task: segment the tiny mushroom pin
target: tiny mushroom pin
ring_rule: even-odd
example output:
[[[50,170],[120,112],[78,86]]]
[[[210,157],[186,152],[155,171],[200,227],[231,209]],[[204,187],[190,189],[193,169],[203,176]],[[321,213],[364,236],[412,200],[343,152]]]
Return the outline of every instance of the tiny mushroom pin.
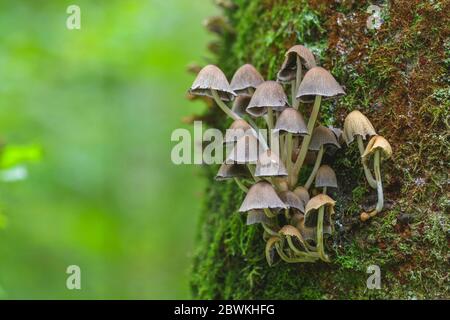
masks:
[[[368,214],[364,212],[361,215],[361,220],[366,220],[370,217],[372,217],[383,210],[384,203],[384,199],[380,167],[382,159],[383,160],[389,159],[392,155],[392,150],[391,146],[387,140],[383,136],[375,135],[369,142],[364,153],[362,157],[364,163],[368,164],[371,157],[373,157],[374,169],[377,188],[378,201],[375,210]]]

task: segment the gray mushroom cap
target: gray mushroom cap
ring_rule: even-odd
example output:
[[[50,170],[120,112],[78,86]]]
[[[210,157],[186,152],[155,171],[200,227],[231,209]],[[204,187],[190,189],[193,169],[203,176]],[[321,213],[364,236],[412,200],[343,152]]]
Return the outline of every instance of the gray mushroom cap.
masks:
[[[296,98],[303,102],[313,102],[316,96],[322,96],[323,99],[327,99],[341,96],[345,94],[344,90],[342,88],[329,71],[321,67],[313,67],[306,73],[298,89],[297,93]]]
[[[277,111],[281,111],[285,109],[288,105],[288,100],[283,88],[281,84],[274,81],[265,81],[257,87],[246,110],[248,113],[255,117],[263,116],[267,111],[268,106],[269,107]]]
[[[287,207],[278,196],[275,191],[271,184],[267,182],[261,181],[253,185],[249,190],[239,210],[240,212],[244,212],[256,209],[267,209],[265,208],[274,209],[286,209]]]
[[[289,107],[284,109],[280,115],[277,121],[274,129],[283,132],[288,132],[297,135],[308,135],[308,130],[303,117],[299,111],[294,108]]]
[[[189,91],[191,94],[196,95],[212,97],[211,90],[216,90],[221,100],[229,101],[233,99],[236,94],[232,91],[227,79],[223,72],[215,65],[207,65],[199,72],[194,82]]]
[[[220,167],[218,172],[215,177],[215,180],[220,181],[226,180],[234,178],[247,178],[251,177],[251,175],[249,171],[247,166],[243,164],[234,164],[236,163],[231,164],[223,163]]]
[[[285,56],[285,59],[280,70],[277,75],[278,80],[285,82],[291,81],[296,79],[297,63],[297,56],[299,56],[301,62],[304,67],[308,70],[316,66],[315,58],[311,51],[307,48],[301,45],[295,45],[288,50]]]
[[[338,187],[337,182],[336,176],[334,171],[330,166],[326,165],[321,165],[318,170],[316,175],[315,182],[315,186],[318,187],[331,187],[336,188]]]
[[[268,149],[260,155],[258,159],[255,171],[255,176],[259,177],[280,176],[287,176],[288,173],[283,163],[277,154],[273,152],[269,149]]]
[[[235,73],[231,81],[230,85],[231,89],[238,95],[242,95],[251,96],[252,94],[252,90],[257,88],[260,84],[264,82],[263,78],[253,65],[249,64],[245,64],[238,69]]]
[[[337,141],[335,134],[328,128],[321,125],[320,125],[313,130],[313,132],[310,143],[309,148],[309,150],[318,151],[322,145],[333,145],[338,148],[340,148],[340,146],[338,142]]]
[[[300,212],[304,212],[305,211],[305,207],[303,201],[294,192],[290,191],[280,192],[280,197],[283,201],[289,208],[293,208],[299,210]]]

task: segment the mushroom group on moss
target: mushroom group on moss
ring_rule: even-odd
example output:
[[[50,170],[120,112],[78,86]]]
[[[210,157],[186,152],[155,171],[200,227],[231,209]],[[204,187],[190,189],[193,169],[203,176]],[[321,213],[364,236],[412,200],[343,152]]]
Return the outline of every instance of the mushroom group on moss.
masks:
[[[366,178],[370,186],[378,191],[378,203],[374,211],[364,215],[373,216],[383,208],[383,194],[380,167],[381,160],[389,158],[392,152],[388,142],[376,133],[370,121],[359,111],[353,111],[346,117],[343,130],[324,126],[320,118],[321,102],[331,99],[337,99],[346,93],[329,71],[317,65],[313,54],[306,46],[296,45],[288,50],[283,63],[277,75],[277,81],[265,80],[252,64],[246,64],[237,69],[230,83],[218,67],[210,65],[201,69],[190,90],[190,94],[211,97],[216,103],[233,121],[223,143],[231,148],[217,174],[216,180],[233,180],[246,195],[238,211],[247,213],[247,225],[262,225],[266,245],[265,255],[269,265],[274,265],[276,256],[289,263],[322,261],[329,262],[330,258],[326,252],[325,235],[333,233],[334,227],[333,221],[335,201],[331,197],[338,184],[335,172],[330,166],[335,150],[340,148],[339,135],[349,145],[356,137]],[[306,119],[303,114],[308,104],[312,104],[311,112]],[[260,129],[268,129],[270,139],[264,138]],[[290,102],[283,86],[291,86]],[[363,140],[373,137],[365,148]],[[375,178],[369,168],[373,161]],[[228,106],[226,101],[233,101],[232,107]],[[266,123],[262,128],[255,123]],[[265,121],[256,121],[261,117]]]

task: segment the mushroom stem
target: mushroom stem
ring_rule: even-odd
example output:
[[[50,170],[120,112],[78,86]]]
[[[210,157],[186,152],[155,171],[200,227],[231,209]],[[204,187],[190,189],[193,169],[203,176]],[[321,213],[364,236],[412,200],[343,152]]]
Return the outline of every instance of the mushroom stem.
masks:
[[[366,163],[362,160],[364,171],[367,181],[372,188],[377,188],[377,183],[372,174]],[[363,155],[365,150],[363,140],[361,135],[357,135],[357,142],[359,151],[361,156]]]
[[[374,169],[377,187],[378,200],[376,208],[376,213],[382,211],[384,204],[384,199],[382,183],[381,179],[380,164],[380,150],[377,149],[375,152],[374,159]]]
[[[300,57],[297,54],[296,61],[297,70],[296,72],[295,89],[295,93],[293,96],[293,102],[292,104],[295,109],[298,109],[300,101],[299,100],[295,98],[295,94],[296,94],[300,85],[302,77],[302,66]]]
[[[323,194],[327,194],[327,187],[325,187],[327,186],[323,187]]]
[[[234,120],[241,119],[241,117],[240,117],[234,112],[221,100],[217,91],[215,90],[211,90],[212,94],[213,97],[216,103],[222,110],[226,114]]]
[[[325,254],[324,250],[323,237],[323,228],[324,212],[325,206],[321,206],[323,207],[320,207],[318,212],[317,229],[317,250],[320,257],[323,261],[328,262],[329,262],[329,257]]]
[[[292,133],[287,133],[286,143],[287,145],[286,150],[287,154],[286,161],[286,165],[288,173],[289,174],[291,174],[292,160],[293,142],[292,137]]]
[[[313,182],[321,163],[322,158],[324,153],[324,146],[322,145],[319,150],[317,155],[313,169],[307,181],[304,186],[307,190],[311,187],[312,183]]]
[[[269,133],[270,136],[270,133],[273,128],[273,111],[271,107],[268,107],[267,109],[267,113],[266,120]]]
[[[239,179],[235,177],[234,180],[235,182],[241,190],[245,193],[249,192],[248,191],[248,188],[240,181],[239,180]]]
[[[255,167],[251,164],[247,164],[247,168],[248,168],[250,172],[252,177],[255,181],[256,182],[257,182],[261,179],[260,178],[255,176]]]
[[[313,257],[306,255],[305,255],[301,257],[292,258],[287,256],[284,252],[282,248],[280,247],[278,243],[276,245],[275,243],[275,247],[277,251],[277,252],[282,260],[289,263],[308,262],[315,262],[317,259]]]
[[[261,225],[262,225],[264,229],[269,235],[274,236],[279,238],[280,236],[280,235],[269,227],[266,223],[262,222],[261,221]]]
[[[322,98],[319,94],[315,98],[313,109],[310,117],[308,121],[307,130],[308,128],[308,135],[304,137],[298,157],[294,165],[293,172],[290,180],[292,188],[296,184],[298,179],[298,175],[305,159],[308,149],[312,134],[318,114],[320,109],[321,99]]]
[[[270,209],[266,208],[263,209],[263,210],[267,217],[272,218],[276,217],[276,215],[272,213]]]

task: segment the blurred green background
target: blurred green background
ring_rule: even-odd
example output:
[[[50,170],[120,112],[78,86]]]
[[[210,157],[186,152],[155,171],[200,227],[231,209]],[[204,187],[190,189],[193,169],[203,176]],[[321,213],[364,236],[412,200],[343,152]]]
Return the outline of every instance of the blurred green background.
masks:
[[[67,1],[1,0],[0,5],[0,135],[2,146],[0,180],[0,298],[119,299],[189,298],[188,276],[197,219],[204,182],[197,166],[174,166],[170,160],[172,129],[191,126],[181,124],[181,117],[201,111],[203,105],[185,100],[185,94],[194,77],[184,71],[190,61],[207,62],[206,45],[210,37],[202,26],[202,21],[216,10],[210,0],[83,0]],[[66,267],[73,264],[80,266],[82,290],[66,290]],[[66,29],[67,5],[78,4],[81,9],[81,30]]]

